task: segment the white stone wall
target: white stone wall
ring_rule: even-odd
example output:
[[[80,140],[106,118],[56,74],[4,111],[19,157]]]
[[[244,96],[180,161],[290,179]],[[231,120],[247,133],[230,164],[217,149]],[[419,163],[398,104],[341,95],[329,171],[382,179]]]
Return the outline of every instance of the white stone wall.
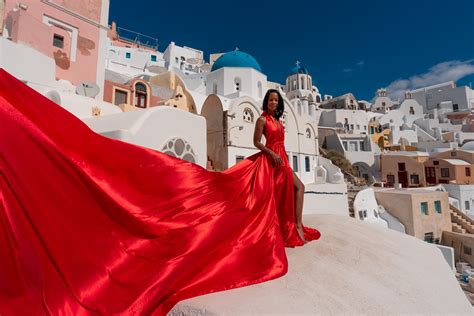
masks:
[[[405,115],[410,117],[414,116],[416,117],[423,116],[423,107],[414,99],[406,99],[399,105],[401,106],[397,109],[400,111]],[[412,109],[414,113],[410,113],[410,109]]]
[[[348,130],[354,133],[359,134],[368,133],[369,113],[365,111],[359,110],[351,110],[339,109],[337,110],[323,110],[320,117],[319,124],[320,126],[331,127],[339,127],[344,128],[347,120]]]
[[[441,87],[413,92],[413,96],[419,103],[423,105],[425,104],[424,109],[424,113],[432,113],[435,108],[442,102],[450,101],[453,105],[458,103],[458,112],[471,110],[474,101],[473,96],[473,92],[469,87],[465,86],[453,88],[451,85],[446,85]]]
[[[449,196],[458,200],[460,205],[459,204],[459,209],[465,213],[472,218],[474,218],[474,185],[470,185],[448,184],[441,184],[446,190],[448,192]]]
[[[125,73],[134,76],[149,72],[145,69],[150,66],[159,66],[164,67],[164,61],[162,53],[140,48],[131,48],[111,45],[109,40],[107,51],[106,68],[119,73]],[[156,61],[152,61],[152,56],[156,56]]]
[[[173,42],[171,42],[166,49],[163,55],[165,60],[165,64],[168,70],[175,68],[179,69],[185,73],[196,73],[200,72],[199,67],[200,65],[204,64],[204,56],[203,51],[188,47],[182,47],[177,45]],[[189,63],[187,59],[198,59],[202,62],[195,64]]]
[[[372,188],[368,188],[363,190],[359,191],[354,200],[354,205],[353,203],[355,217],[361,220],[371,223],[377,224],[382,226],[388,228],[387,221],[383,220],[380,216],[379,209],[377,202],[375,198],[374,190]]]
[[[161,151],[168,141],[175,138],[180,138],[189,143],[194,152],[197,164],[205,168],[207,161],[206,132],[206,123],[205,118],[182,110],[164,106],[162,107],[156,107],[100,117],[89,118],[84,120],[86,124],[98,133],[114,138],[120,139],[131,143],[156,150]],[[180,128],[176,129],[176,122],[180,122]]]
[[[229,97],[250,96],[256,100],[261,100],[264,96],[267,90],[267,76],[252,68],[224,67],[210,73],[206,77],[206,94],[216,94]],[[239,90],[237,90],[237,81],[239,84]]]
[[[303,209],[303,215],[314,214],[330,214],[349,217],[348,207],[349,208],[347,196],[347,183],[341,183],[336,184],[332,183],[327,183],[319,184],[312,183],[308,184],[305,184],[305,191]]]
[[[12,75],[21,80],[25,80],[29,83],[55,88],[54,83],[55,83],[56,67],[54,60],[32,48],[20,43],[15,43],[3,37],[0,37],[0,67]]]

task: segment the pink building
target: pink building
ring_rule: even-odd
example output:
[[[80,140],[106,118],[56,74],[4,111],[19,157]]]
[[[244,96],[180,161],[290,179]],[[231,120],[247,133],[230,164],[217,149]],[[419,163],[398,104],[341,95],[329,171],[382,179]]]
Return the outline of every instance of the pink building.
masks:
[[[108,23],[109,0],[22,0],[21,2],[12,0],[0,0],[0,12],[3,18],[2,36],[16,43],[28,46],[53,59],[56,66],[55,73],[57,79],[65,79],[76,85],[86,82],[98,83],[100,89],[99,99],[103,97],[104,69]]]

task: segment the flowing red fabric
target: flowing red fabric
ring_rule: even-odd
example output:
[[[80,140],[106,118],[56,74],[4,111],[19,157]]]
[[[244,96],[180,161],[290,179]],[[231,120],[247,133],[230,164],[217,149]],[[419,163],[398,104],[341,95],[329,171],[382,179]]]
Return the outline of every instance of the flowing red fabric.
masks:
[[[283,132],[277,124],[267,118],[266,135],[268,145],[283,156],[285,166],[278,169],[273,167],[270,159],[261,153],[254,155],[222,173],[210,172],[199,166],[155,151],[97,135],[77,118],[1,70],[0,75],[0,315],[109,315],[122,314],[133,315],[166,314],[178,301],[191,297],[261,282],[281,276],[288,270],[284,246],[297,246],[303,244],[294,227],[293,185],[283,144]],[[317,239],[320,233],[306,228],[307,239]]]

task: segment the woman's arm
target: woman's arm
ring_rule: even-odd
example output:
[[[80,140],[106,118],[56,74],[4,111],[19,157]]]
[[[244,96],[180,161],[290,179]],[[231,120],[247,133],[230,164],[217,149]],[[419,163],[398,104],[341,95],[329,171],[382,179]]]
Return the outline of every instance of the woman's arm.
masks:
[[[256,147],[266,154],[271,156],[273,160],[276,165],[280,165],[282,162],[282,158],[277,154],[271,150],[261,143],[261,139],[266,122],[266,119],[263,117],[259,117],[257,120],[255,127],[253,139],[254,146]]]

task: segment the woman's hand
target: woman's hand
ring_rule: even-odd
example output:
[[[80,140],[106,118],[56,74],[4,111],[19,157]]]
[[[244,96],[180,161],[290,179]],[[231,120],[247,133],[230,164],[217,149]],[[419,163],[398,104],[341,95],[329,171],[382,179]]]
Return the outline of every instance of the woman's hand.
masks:
[[[272,151],[270,154],[273,160],[275,166],[277,166],[277,167],[281,165],[283,161],[282,162],[282,158],[279,155]]]

